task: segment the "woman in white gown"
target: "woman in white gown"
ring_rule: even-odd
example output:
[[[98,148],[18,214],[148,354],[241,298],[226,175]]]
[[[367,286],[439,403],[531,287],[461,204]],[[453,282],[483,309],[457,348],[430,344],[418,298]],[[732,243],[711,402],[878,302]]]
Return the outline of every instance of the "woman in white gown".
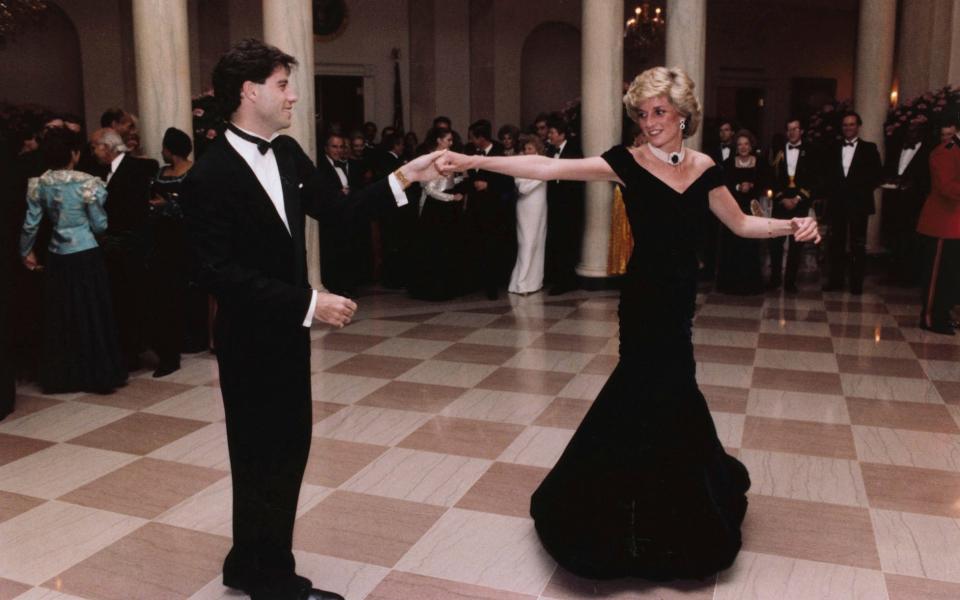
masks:
[[[547,187],[545,181],[531,179],[515,178],[519,194],[516,206],[518,250],[516,263],[512,273],[508,289],[510,293],[527,294],[539,291],[543,284],[547,215]],[[533,154],[541,155],[545,152],[540,137],[523,135],[519,137],[522,154],[529,155]]]

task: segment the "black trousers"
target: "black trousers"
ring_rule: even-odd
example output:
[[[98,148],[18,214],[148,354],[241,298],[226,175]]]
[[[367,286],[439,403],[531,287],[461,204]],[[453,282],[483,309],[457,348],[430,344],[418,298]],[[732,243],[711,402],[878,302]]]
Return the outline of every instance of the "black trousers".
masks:
[[[220,321],[215,332],[222,395],[224,404],[233,489],[233,546],[224,562],[224,584],[249,591],[280,590],[297,585],[294,579],[295,562],[292,552],[292,539],[299,492],[310,449],[312,422],[309,329],[278,336],[269,336],[269,326],[263,326],[264,335],[232,331]]]
[[[926,326],[945,326],[950,319],[950,310],[956,301],[960,290],[960,243],[960,239],[951,239],[937,238],[921,235],[923,276],[922,320]]]
[[[869,215],[857,212],[850,212],[840,209],[832,213],[829,223],[830,227],[828,247],[828,281],[831,286],[843,286],[849,270],[849,286],[851,291],[862,291],[865,273],[866,243],[867,224]],[[850,248],[848,255],[847,249],[848,239]]]
[[[769,249],[771,265],[770,281],[772,285],[779,285],[782,281],[788,286],[795,286],[803,245],[799,243],[791,236],[769,239]],[[787,247],[786,267],[783,266],[784,247],[785,243]]]
[[[583,198],[562,194],[552,197],[548,194],[547,230],[545,256],[545,280],[556,286],[566,286],[575,285],[577,281],[576,267],[580,259],[585,207]]]
[[[146,256],[144,236],[134,232],[124,232],[120,234],[104,236],[102,246],[105,263],[110,280],[111,294],[117,326],[119,331],[121,350],[128,363],[136,362],[143,347],[144,333],[145,296],[144,291],[146,268]]]
[[[150,307],[149,324],[151,344],[158,356],[161,365],[178,365],[180,361],[180,353],[183,342],[183,328],[185,308],[187,264],[185,235],[182,222],[173,218],[159,217],[153,222],[155,246],[153,254],[149,263],[147,287],[150,293]]]

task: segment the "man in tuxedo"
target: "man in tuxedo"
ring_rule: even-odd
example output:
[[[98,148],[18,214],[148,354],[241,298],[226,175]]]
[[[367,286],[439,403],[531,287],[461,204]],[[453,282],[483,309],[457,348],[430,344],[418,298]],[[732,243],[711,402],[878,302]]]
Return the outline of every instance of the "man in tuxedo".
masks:
[[[545,280],[551,284],[548,295],[557,295],[579,288],[578,278],[575,270],[580,257],[584,220],[584,203],[585,183],[578,181],[557,181],[548,181],[547,190],[547,228],[545,258]],[[552,157],[556,159],[577,159],[583,157],[579,143],[569,137],[570,132],[568,124],[560,115],[554,115],[548,122],[547,137],[553,149]]]
[[[889,283],[897,285],[912,285],[918,283],[919,251],[916,229],[921,208],[930,190],[930,173],[929,166],[930,144],[922,141],[922,130],[915,123],[908,127],[902,141],[889,145],[883,172],[882,199],[882,217],[881,228],[884,245],[890,250]]]
[[[500,285],[507,281],[512,264],[510,242],[516,243],[513,225],[513,202],[514,181],[512,177],[483,170],[471,170],[463,185],[467,195],[466,214],[474,239],[470,245],[474,254],[475,272],[488,299],[493,300],[497,298]],[[471,124],[468,130],[468,142],[474,149],[474,153],[488,156],[504,156],[503,146],[492,140],[492,126],[489,120],[481,119]]]
[[[786,120],[786,144],[782,147],[776,150],[773,166],[773,180],[774,192],[772,212],[774,218],[787,219],[807,216],[811,207],[813,194],[819,187],[819,171],[816,155],[813,148],[802,142],[803,130],[799,119],[791,117]],[[768,289],[778,289],[783,281],[785,292],[796,293],[796,279],[799,266],[802,246],[791,237],[791,236],[770,239],[769,244],[771,271]],[[787,257],[785,270],[783,266],[784,243],[787,245]]]
[[[356,297],[356,283],[354,279],[357,275],[355,243],[356,232],[331,220],[320,223],[320,243],[321,275],[325,287],[332,293],[349,297]],[[328,179],[339,183],[342,195],[349,196],[351,191],[350,176],[350,164],[347,158],[346,138],[334,133],[327,136],[324,145],[324,157],[318,161],[317,170],[324,172]]]
[[[705,220],[699,255],[702,264],[700,276],[703,281],[713,281],[716,273],[717,256],[721,223],[712,212],[708,211]],[[721,165],[735,153],[735,142],[734,137],[737,129],[733,121],[726,119],[721,119],[718,129],[718,143],[711,146],[706,153],[712,158],[716,164]]]
[[[414,203],[409,203],[387,219],[379,221],[379,226],[382,249],[382,263],[381,284],[388,288],[401,288],[406,285],[408,273],[409,248],[412,235],[416,224],[417,208]],[[383,136],[379,150],[380,154],[374,169],[374,178],[379,179],[401,167],[405,163],[402,157],[403,149],[403,136],[396,132],[395,128],[387,126],[383,130]]]
[[[407,201],[402,189],[411,182],[438,176],[432,162],[438,155],[427,155],[361,191],[345,194],[340,179],[316,168],[294,139],[278,133],[291,125],[292,107],[298,98],[288,77],[297,60],[276,48],[248,38],[235,46],[217,63],[213,75],[214,94],[231,120],[227,131],[210,146],[183,183],[182,202],[201,281],[219,301],[215,335],[233,484],[233,546],[224,562],[223,584],[249,593],[253,600],[342,600],[341,595],[316,589],[308,579],[297,575],[291,547],[298,495],[311,441],[310,325],[314,320],[341,327],[349,323],[357,305],[347,298],[309,288],[304,233],[305,215],[347,223],[384,213]]]
[[[825,210],[825,219],[829,226],[828,259],[828,279],[823,291],[842,290],[849,268],[849,291],[856,295],[862,294],[865,272],[865,251],[868,217],[874,213],[874,191],[880,183],[882,167],[879,153],[876,144],[859,139],[859,131],[863,119],[856,113],[850,112],[843,116],[841,123],[843,142],[831,150],[824,160],[823,172],[827,202]],[[846,253],[848,238],[850,249],[849,261]]]
[[[128,370],[133,371],[140,367],[139,355],[143,347],[143,335],[145,296],[146,261],[150,247],[148,218],[151,195],[150,186],[159,169],[158,161],[129,156],[120,135],[111,128],[100,128],[91,135],[90,146],[95,158],[106,169],[107,197],[104,207],[109,223],[101,241],[105,262],[110,278],[112,299],[120,336],[120,340]]]
[[[923,302],[920,327],[932,332],[947,335],[954,335],[954,329],[951,323],[950,312],[960,293],[960,135],[955,133],[950,140],[936,147],[930,154],[931,190],[922,208],[917,229],[922,238],[924,275]],[[960,124],[960,116],[952,116],[954,128]]]

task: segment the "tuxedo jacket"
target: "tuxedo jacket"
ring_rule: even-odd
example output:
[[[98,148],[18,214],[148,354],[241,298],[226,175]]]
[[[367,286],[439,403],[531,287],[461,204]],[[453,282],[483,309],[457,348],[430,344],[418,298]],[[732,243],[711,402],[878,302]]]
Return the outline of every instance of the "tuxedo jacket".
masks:
[[[551,204],[577,202],[582,202],[584,198],[585,183],[581,181],[553,180],[548,182],[547,191],[548,202]],[[578,140],[568,138],[558,159],[576,159],[583,158],[582,151]],[[554,157],[551,153],[550,158]]]
[[[787,161],[787,143],[777,149],[771,170],[771,183],[774,191],[773,206],[773,213],[777,216],[787,216],[806,215],[812,203],[812,199],[818,196],[822,187],[821,176],[821,166],[818,156],[817,148],[808,142],[803,142],[800,147],[794,179],[794,188],[790,189],[790,180]],[[792,211],[786,209],[782,204],[782,200],[799,196],[800,201]]]
[[[149,212],[150,186],[159,169],[158,161],[126,155],[122,160],[107,185],[107,198],[104,207],[108,220],[106,235],[112,235],[141,231],[146,226]]]
[[[707,154],[714,160],[715,164],[721,165],[724,161],[722,150],[722,144],[718,143],[711,147]],[[736,152],[735,144],[732,141],[729,145],[730,151],[728,158],[734,156]]]
[[[923,142],[902,175],[898,174],[899,164],[903,142],[888,145],[886,159],[883,170],[883,180],[897,184],[903,192],[906,192],[922,201],[930,191],[931,182],[930,165],[930,157],[932,146],[930,142]]]
[[[874,190],[881,184],[882,170],[881,160],[876,144],[859,139],[848,173],[844,175],[842,161],[842,143],[831,148],[824,157],[823,170],[825,190],[828,201],[826,211],[828,218],[841,214],[865,216],[874,214]]]
[[[341,184],[334,172],[317,169],[294,139],[281,135],[274,141],[289,232],[270,198],[249,166],[224,136],[220,136],[190,171],[183,184],[181,202],[198,269],[199,281],[219,300],[215,332],[218,346],[246,364],[268,355],[274,358],[300,346],[299,341],[309,340],[308,329],[303,326],[312,295],[308,281],[304,230],[306,214],[322,221],[346,223],[370,218],[395,206],[388,182],[382,179],[359,191],[344,195]]]
[[[468,206],[472,210],[492,210],[496,208],[495,204],[506,198],[512,197],[515,192],[514,179],[509,176],[481,169],[468,171],[468,176],[462,183],[462,188],[454,188],[458,191],[462,189],[468,196]],[[492,142],[492,147],[486,156],[504,156],[504,147],[498,142]],[[485,191],[478,191],[473,184],[477,181],[484,181],[489,185]],[[480,154],[477,150],[474,154]]]

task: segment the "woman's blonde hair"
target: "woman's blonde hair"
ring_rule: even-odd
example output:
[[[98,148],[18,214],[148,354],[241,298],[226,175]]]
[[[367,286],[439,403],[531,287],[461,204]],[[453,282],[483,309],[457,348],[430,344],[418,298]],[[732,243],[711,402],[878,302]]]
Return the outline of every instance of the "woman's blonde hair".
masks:
[[[683,137],[689,137],[695,134],[701,122],[702,111],[700,102],[694,93],[695,84],[682,68],[653,67],[639,74],[630,85],[623,99],[628,114],[633,121],[638,121],[639,104],[651,98],[665,96],[686,121]]]
[[[517,150],[519,154],[523,154],[523,149],[525,145],[530,144],[534,146],[538,155],[543,155],[545,151],[544,144],[538,135],[532,134],[521,134],[518,139]]]

